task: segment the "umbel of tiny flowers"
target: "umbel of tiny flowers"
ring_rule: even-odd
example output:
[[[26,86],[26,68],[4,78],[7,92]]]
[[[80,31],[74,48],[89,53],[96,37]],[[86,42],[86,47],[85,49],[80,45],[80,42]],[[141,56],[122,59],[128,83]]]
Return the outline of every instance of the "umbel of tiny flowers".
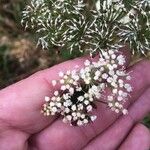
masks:
[[[96,52],[100,52],[104,51],[108,49],[119,48],[120,46],[129,45],[131,50],[133,54],[138,53],[146,55],[150,48],[150,1],[148,0],[95,0],[91,2],[92,8],[89,8],[88,1],[78,0],[31,0],[31,2],[26,8],[23,12],[22,24],[24,24],[26,28],[30,27],[35,29],[39,37],[38,44],[42,45],[43,49],[50,49],[53,47],[58,47],[62,50],[64,49],[70,51],[68,52],[77,51],[82,52],[82,54],[88,53],[92,54]]]
[[[125,57],[121,54],[116,55],[116,51],[112,50],[108,50],[107,52],[103,52],[99,54],[99,58],[97,61],[93,61],[85,60],[83,68],[79,70],[75,69],[71,71],[70,69],[66,72],[59,72],[60,80],[57,81],[55,80],[52,81],[52,86],[56,86],[57,83],[60,87],[59,91],[55,91],[52,97],[45,96],[45,104],[43,105],[42,112],[45,116],[60,114],[63,118],[63,122],[68,123],[75,126],[81,126],[90,122],[92,122],[98,117],[92,113],[94,108],[95,110],[98,106],[97,104],[99,103],[107,106],[106,109],[110,108],[110,110],[116,113],[120,113],[127,114],[128,111],[124,108],[124,104],[128,98],[129,93],[132,91],[132,87],[128,82],[131,78],[129,74],[125,70],[124,63],[125,65]],[[104,92],[107,87],[111,90],[110,95],[106,96]]]

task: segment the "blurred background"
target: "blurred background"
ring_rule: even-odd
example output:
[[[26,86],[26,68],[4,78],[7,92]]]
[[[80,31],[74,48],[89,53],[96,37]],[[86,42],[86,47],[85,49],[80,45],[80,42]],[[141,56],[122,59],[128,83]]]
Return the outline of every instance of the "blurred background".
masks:
[[[33,30],[31,33],[30,29],[29,29],[25,31],[24,27],[22,27],[21,23],[22,11],[25,7],[26,2],[28,1],[18,0],[0,0],[0,89],[5,87],[9,85],[30,75],[39,70],[44,69],[62,61],[65,59],[69,59],[69,54],[63,54],[61,58],[58,56],[59,50],[55,49],[50,51],[46,50],[42,50],[39,46],[38,49],[36,45],[37,40],[35,36]]]
[[[22,79],[27,77],[37,71],[53,66],[53,65],[74,57],[75,57],[79,54],[73,54],[71,55],[64,51],[61,55],[59,50],[55,48],[51,50],[43,50],[39,47],[36,46],[36,42],[37,40],[34,31],[29,30],[31,29],[26,30],[22,27],[21,23],[22,11],[25,7],[27,0],[0,0],[0,89],[1,89],[9,85]],[[143,123],[147,125],[150,129],[150,115],[148,115],[143,121]],[[132,64],[139,60],[139,56],[134,56]]]

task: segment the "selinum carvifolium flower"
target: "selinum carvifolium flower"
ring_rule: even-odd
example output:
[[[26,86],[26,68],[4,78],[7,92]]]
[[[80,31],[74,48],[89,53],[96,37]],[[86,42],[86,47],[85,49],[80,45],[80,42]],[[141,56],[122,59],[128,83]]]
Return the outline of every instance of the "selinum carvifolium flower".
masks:
[[[75,68],[66,72],[59,72],[60,80],[53,80],[51,85],[56,86],[61,88],[55,91],[53,97],[45,96],[45,103],[43,106],[42,113],[46,116],[54,115],[59,114],[63,116],[63,122],[68,123],[71,125],[80,126],[94,121],[98,117],[93,113],[93,109],[96,109],[99,103],[106,106],[116,113],[120,113],[127,114],[128,111],[124,108],[124,104],[128,98],[132,89],[131,85],[129,84],[129,80],[131,79],[130,75],[126,72],[124,67],[126,62],[125,57],[121,54],[117,55],[117,51],[112,50],[108,50],[108,52],[103,52],[99,55],[99,59],[94,61],[86,60],[84,63],[84,67],[80,69]],[[110,95],[105,93],[106,89],[109,90]],[[102,115],[104,114],[99,114]]]

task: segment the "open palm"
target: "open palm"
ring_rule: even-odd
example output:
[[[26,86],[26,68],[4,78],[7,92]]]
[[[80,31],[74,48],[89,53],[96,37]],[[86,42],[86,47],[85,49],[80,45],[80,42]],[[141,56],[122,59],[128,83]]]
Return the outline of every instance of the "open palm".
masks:
[[[138,122],[150,111],[150,62],[145,60],[127,69],[129,71],[133,70],[130,74],[132,78],[131,83],[133,90],[129,98],[128,102],[127,107],[129,107],[129,114],[125,116],[116,115],[116,114],[107,109],[106,105],[100,104],[94,113],[98,116],[96,121],[85,126],[81,127],[73,127],[63,123],[59,116],[51,117],[44,117],[40,112],[44,97],[47,96],[51,96],[56,89],[51,85],[51,81],[59,78],[58,73],[60,71],[66,71],[72,68],[77,65],[81,68],[85,58],[79,58],[74,60],[63,63],[46,70],[41,71],[33,75],[26,79],[19,82],[0,91],[0,150],[82,150],[130,150],[148,150],[150,146],[150,133],[148,129]]]

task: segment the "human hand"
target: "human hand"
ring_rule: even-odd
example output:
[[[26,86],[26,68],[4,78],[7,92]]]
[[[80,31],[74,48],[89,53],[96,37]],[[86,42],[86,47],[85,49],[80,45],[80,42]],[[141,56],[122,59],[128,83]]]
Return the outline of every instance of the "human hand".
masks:
[[[77,65],[81,67],[85,59],[86,58],[81,58],[66,62],[48,69],[41,71],[33,75],[26,79],[19,82],[0,91],[0,150],[27,150],[25,149],[33,150],[81,150],[79,149],[88,150],[117,150],[115,149],[124,150],[148,150],[150,146],[150,133],[148,129],[141,124],[137,123],[150,111],[150,61],[143,61],[127,69],[128,71],[132,71],[130,74],[132,78],[131,83],[133,90],[129,98],[128,102],[127,107],[129,107],[129,114],[125,116],[120,116],[110,111],[105,105],[99,104],[98,108],[94,112],[98,117],[94,122],[82,127],[74,127],[63,123],[58,117],[44,117],[40,112],[44,97],[47,96],[51,96],[56,89],[50,84],[53,79],[59,79],[58,72],[62,71],[66,71],[72,68]]]

